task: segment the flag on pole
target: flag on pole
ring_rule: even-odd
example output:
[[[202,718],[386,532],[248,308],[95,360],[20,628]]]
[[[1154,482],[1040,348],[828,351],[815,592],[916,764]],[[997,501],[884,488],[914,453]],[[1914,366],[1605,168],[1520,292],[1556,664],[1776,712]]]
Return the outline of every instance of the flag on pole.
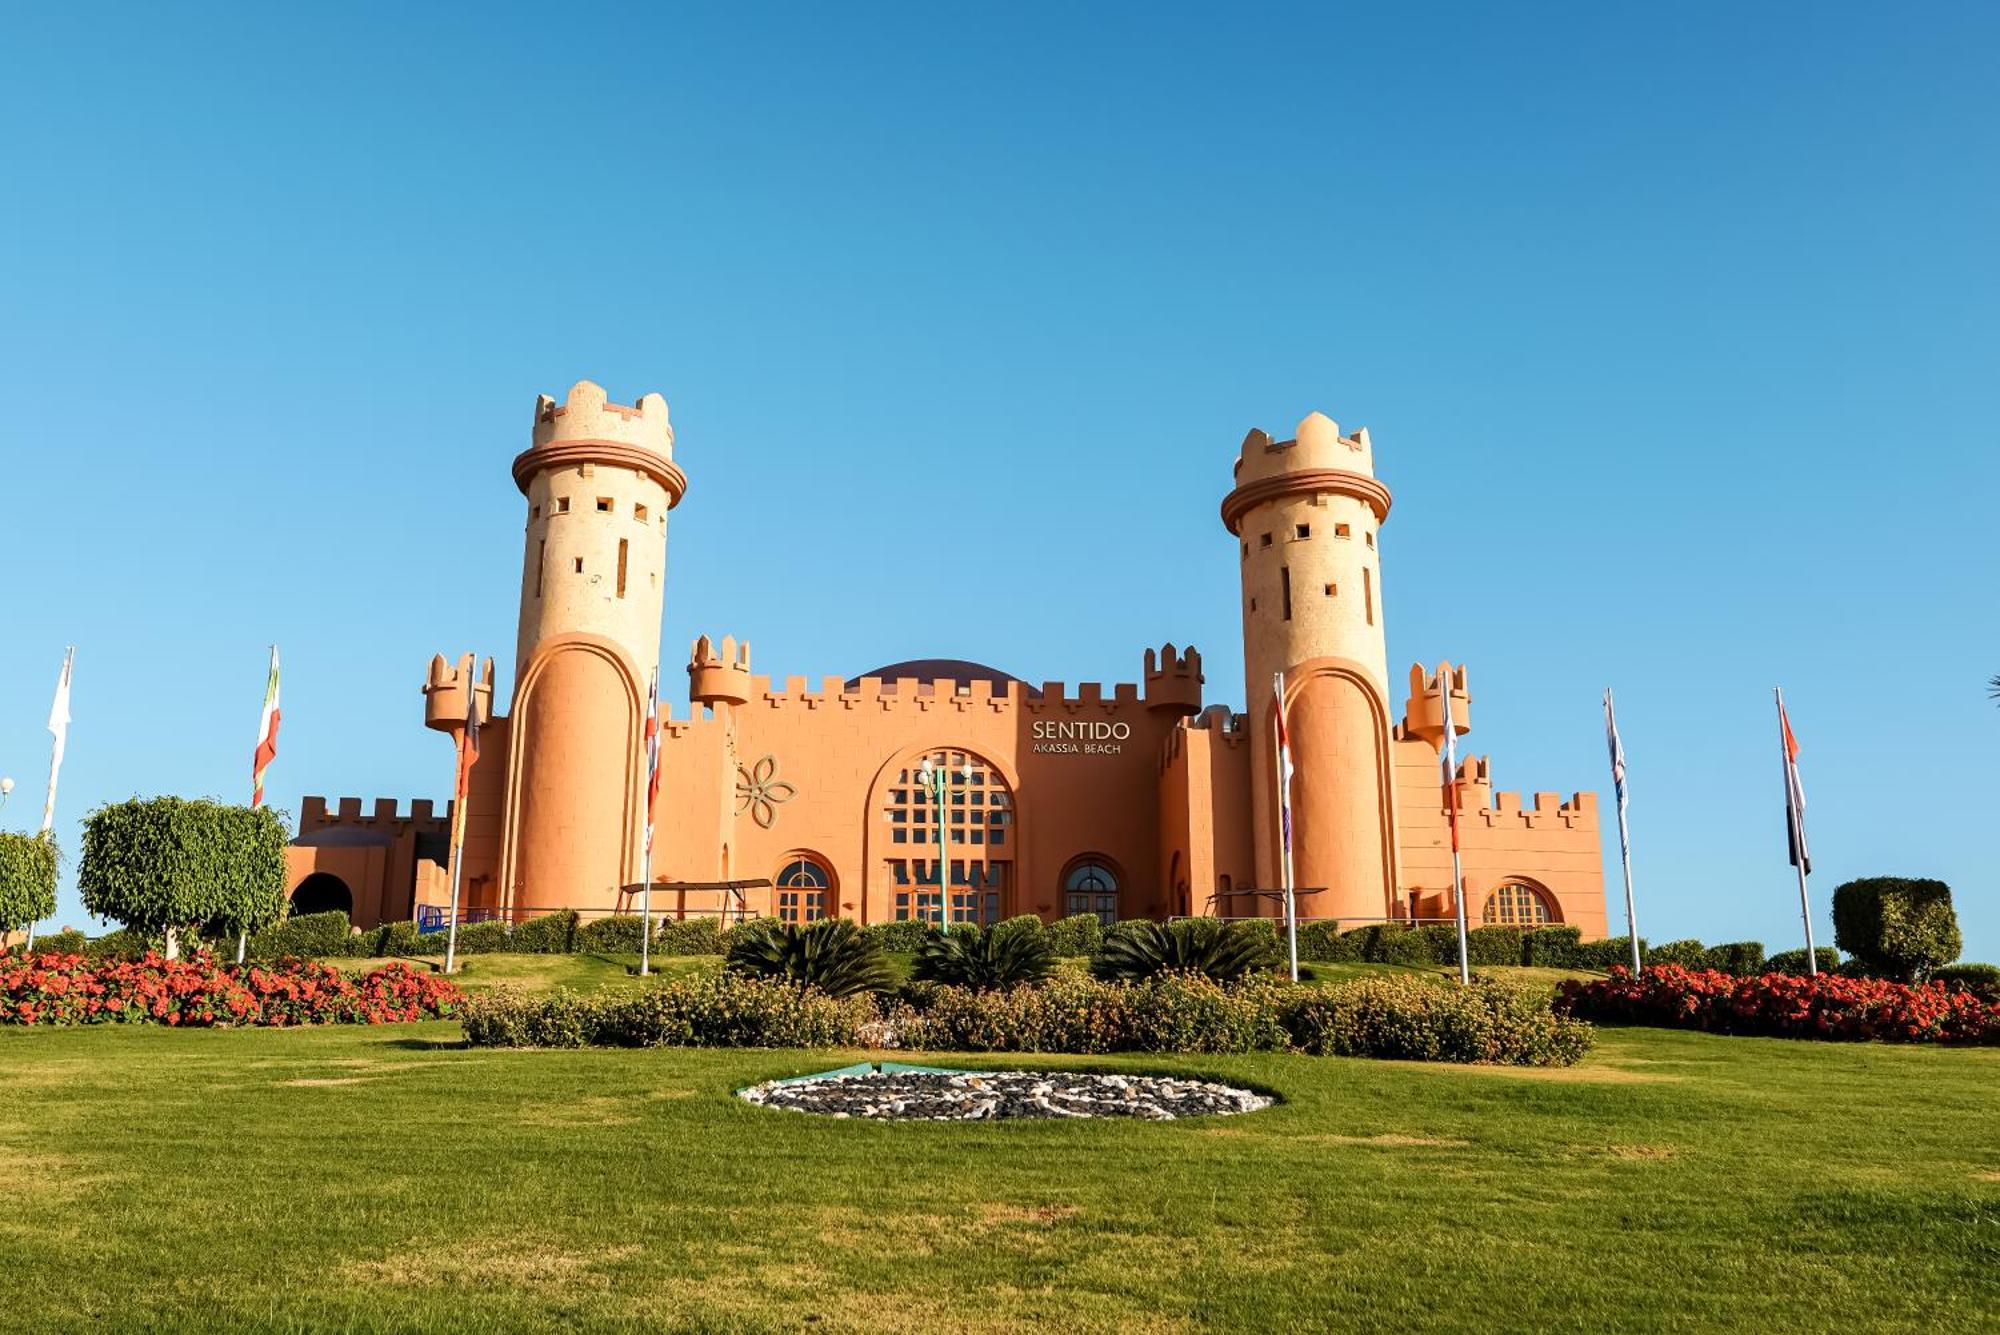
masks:
[[[1442,790],[1448,815],[1451,849],[1456,856],[1460,850],[1460,840],[1455,739],[1455,728],[1450,699],[1449,673],[1441,668],[1438,674],[1438,684],[1443,736],[1440,749]],[[1455,886],[1454,897],[1460,893]]]
[[[59,772],[65,749],[67,729],[72,720],[69,709],[74,651],[71,645],[66,650],[47,725],[53,737],[49,779],[41,829],[41,834],[48,834],[52,830]]]
[[[252,808],[263,806],[266,774],[275,755],[280,722],[280,670],[278,650],[274,644],[271,649],[271,656],[267,686],[253,759],[253,787]]]
[[[1603,697],[1606,731],[1617,809],[1622,821],[1627,808],[1626,763],[1621,740],[1615,721],[1612,691],[1607,687]],[[1621,824],[1621,842],[1623,837]]]
[[[464,815],[470,786],[471,772],[479,757],[481,720],[476,686],[478,663],[477,655],[468,658],[467,677],[468,697],[466,723],[459,736],[451,840],[454,857],[462,839]]]
[[[1278,801],[1281,820],[1281,848],[1288,858],[1292,848],[1292,822],[1291,793],[1295,770],[1289,745],[1283,672],[1274,675],[1274,691],[1276,706],[1276,742],[1278,757]]]
[[[1786,816],[1790,862],[1807,874],[1812,870],[1803,821],[1805,802],[1797,761],[1800,749],[1779,693],[1777,702],[1780,720],[1783,752]]]
[[[654,834],[654,812],[660,781],[660,747],[658,675],[656,670],[650,681],[644,735],[647,765],[646,809],[644,814],[645,844],[646,853],[650,856]]]

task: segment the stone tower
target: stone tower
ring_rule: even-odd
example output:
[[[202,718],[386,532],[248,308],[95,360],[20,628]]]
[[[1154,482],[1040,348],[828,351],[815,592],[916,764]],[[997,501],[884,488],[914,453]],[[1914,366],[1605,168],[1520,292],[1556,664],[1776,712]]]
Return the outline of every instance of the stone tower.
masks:
[[[663,602],[667,512],[685,493],[686,477],[672,461],[673,434],[665,399],[650,393],[630,407],[612,403],[599,385],[580,380],[560,404],[543,395],[535,407],[531,447],[513,460],[512,475],[527,500],[527,512],[501,871],[504,900],[518,910],[611,909],[622,886],[637,881],[645,782],[641,738],[648,681],[658,668]]]
[[[1236,485],[1222,503],[1222,520],[1239,541],[1247,698],[1252,744],[1252,802],[1258,885],[1275,889],[1281,882],[1274,763],[1274,673],[1285,672],[1289,731],[1294,755],[1294,875],[1301,917],[1381,918],[1392,914],[1397,879],[1387,675],[1378,532],[1390,506],[1390,493],[1373,475],[1371,442],[1365,428],[1344,436],[1335,422],[1317,411],[1300,422],[1293,440],[1276,441],[1259,429],[1247,434],[1234,470]]]

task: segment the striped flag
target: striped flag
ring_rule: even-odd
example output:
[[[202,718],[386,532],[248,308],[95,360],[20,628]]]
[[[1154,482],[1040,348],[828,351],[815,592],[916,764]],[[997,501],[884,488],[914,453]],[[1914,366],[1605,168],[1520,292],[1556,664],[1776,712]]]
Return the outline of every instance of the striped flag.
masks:
[[[66,651],[47,725],[53,737],[49,779],[41,829],[42,834],[47,835],[52,829],[59,771],[65,751],[67,729],[72,720],[69,709],[74,651],[71,645]]]
[[[1627,808],[1626,763],[1621,740],[1615,721],[1612,691],[1607,687],[1603,697],[1606,731],[1617,808],[1622,820]]]
[[[1459,808],[1456,780],[1458,770],[1455,748],[1455,727],[1450,698],[1449,672],[1441,668],[1438,674],[1438,688],[1443,734],[1440,750],[1441,764],[1441,782],[1447,812],[1452,852],[1456,854],[1460,851]]]
[[[1781,729],[1789,861],[1808,875],[1812,870],[1803,821],[1805,800],[1797,763],[1800,747],[1789,722],[1780,691],[1776,697]]]
[[[660,740],[658,686],[658,674],[656,669],[650,680],[644,733],[647,767],[646,805],[644,815],[645,827],[645,851],[650,858],[654,834],[654,812],[660,781]]]
[[[280,705],[280,669],[278,649],[272,645],[269,672],[256,745],[253,756],[253,809],[263,805],[267,770],[275,757],[281,716]]]
[[[1286,713],[1284,675],[1281,671],[1274,676],[1274,692],[1276,707],[1276,741],[1278,765],[1278,801],[1281,820],[1281,848],[1288,858],[1292,848],[1292,819],[1291,794],[1295,770],[1289,743]]]
[[[462,841],[466,808],[472,770],[479,757],[481,720],[477,693],[478,659],[476,654],[465,658],[468,697],[466,723],[459,736],[451,832],[451,846],[455,855]]]

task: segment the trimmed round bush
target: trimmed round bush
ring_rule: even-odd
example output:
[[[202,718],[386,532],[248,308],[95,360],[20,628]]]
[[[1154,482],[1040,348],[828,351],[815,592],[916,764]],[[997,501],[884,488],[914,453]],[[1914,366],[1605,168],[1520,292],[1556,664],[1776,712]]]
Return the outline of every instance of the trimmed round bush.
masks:
[[[23,930],[55,913],[59,852],[54,840],[48,836],[0,832],[0,933]]]
[[[178,938],[208,923],[232,935],[240,929],[255,930],[280,918],[285,902],[284,826],[275,811],[172,796],[107,804],[90,813],[85,822],[78,882],[86,910],[141,932],[165,936],[169,958],[176,954]]]
[[[1405,1060],[1517,1065],[1560,1066],[1575,1064],[1592,1046],[1594,1035],[1590,1025],[1552,1012],[1548,990],[1477,979],[1469,986],[1443,985],[1422,977],[1396,976],[1355,980],[1336,987],[1287,995],[1279,1015],[1292,1046],[1311,1055],[1358,1056]]]
[[[1077,914],[1065,917],[1045,927],[1051,948],[1059,957],[1087,957],[1095,954],[1102,943],[1103,925],[1095,914]]]
[[[1764,966],[1764,972],[1801,976],[1807,975],[1806,951],[1802,948],[1779,952],[1769,957]],[[1838,952],[1834,948],[1821,946],[1814,949],[1816,968],[1822,973],[1833,973],[1839,966]]]
[[[1941,983],[1953,989],[1967,992],[1990,1003],[2000,1003],[2000,966],[1986,963],[1959,963],[1940,967],[1931,971],[1930,980]]]
[[[1963,946],[1949,886],[1935,879],[1875,877],[1848,881],[1835,889],[1832,902],[1836,947],[1858,960],[1869,975],[1907,982],[1920,980],[1936,968],[1956,960]]]

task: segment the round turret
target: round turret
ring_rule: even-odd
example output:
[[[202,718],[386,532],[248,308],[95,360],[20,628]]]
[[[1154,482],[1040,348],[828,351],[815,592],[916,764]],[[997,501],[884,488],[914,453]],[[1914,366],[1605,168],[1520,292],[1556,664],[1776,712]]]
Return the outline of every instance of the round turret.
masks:
[[[1316,411],[1299,423],[1293,440],[1276,440],[1259,429],[1247,434],[1235,467],[1236,485],[1221,505],[1222,521],[1237,540],[1241,577],[1246,679],[1256,755],[1270,757],[1275,716],[1274,677],[1283,672],[1294,758],[1294,882],[1303,892],[1300,912],[1306,916],[1373,918],[1387,915],[1396,893],[1387,673],[1378,534],[1390,507],[1390,493],[1373,475],[1372,444],[1365,428],[1346,436],[1332,419]],[[1274,888],[1281,880],[1272,766],[1264,759],[1252,766],[1259,883]]]

